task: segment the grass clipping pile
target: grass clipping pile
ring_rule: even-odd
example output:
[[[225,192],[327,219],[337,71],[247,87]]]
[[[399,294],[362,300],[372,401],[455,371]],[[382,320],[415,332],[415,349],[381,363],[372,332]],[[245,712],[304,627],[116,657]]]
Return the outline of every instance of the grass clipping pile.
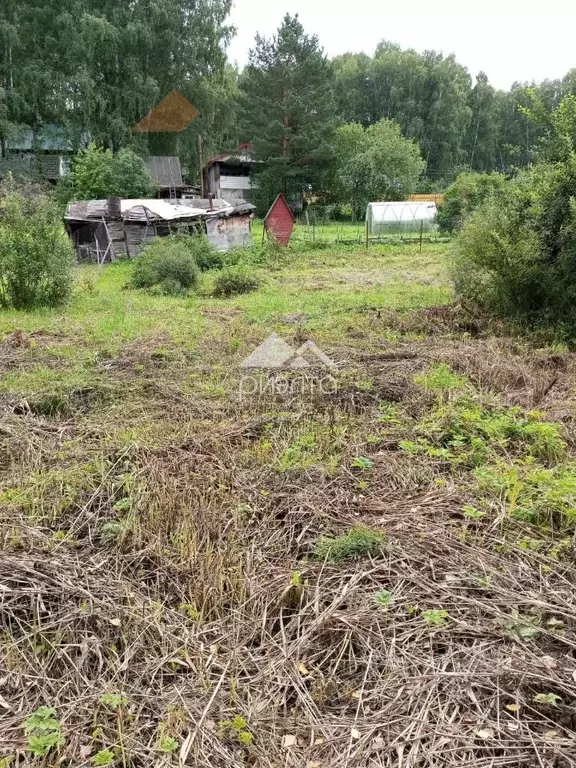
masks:
[[[509,411],[503,373],[510,365],[510,350],[478,341],[459,345],[440,340],[388,345],[386,356],[358,359],[338,393],[299,402],[180,400],[169,368],[145,388],[150,408],[176,424],[188,413],[187,434],[160,447],[109,447],[105,403],[92,412],[41,414],[7,400],[2,428],[4,481],[0,577],[1,616],[0,747],[1,766],[280,766],[323,768],[363,766],[551,766],[576,766],[576,614],[570,489],[532,498],[540,518],[527,519],[527,491],[537,494],[558,464],[570,465],[570,448],[560,430],[521,406]],[[529,402],[542,375],[542,359],[527,356],[518,390]],[[574,387],[572,357],[564,354],[554,373],[556,397]],[[118,397],[134,397],[134,386],[117,388]],[[530,485],[529,472],[541,471],[539,487]],[[482,394],[473,383],[482,373]]]

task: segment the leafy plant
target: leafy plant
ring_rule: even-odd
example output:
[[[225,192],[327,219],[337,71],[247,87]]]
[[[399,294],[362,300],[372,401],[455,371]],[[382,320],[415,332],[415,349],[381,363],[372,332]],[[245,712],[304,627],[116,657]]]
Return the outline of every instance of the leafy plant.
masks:
[[[444,626],[447,624],[450,617],[448,611],[441,609],[432,609],[428,610],[422,611],[422,617],[426,623],[432,626]]]
[[[541,634],[541,621],[539,617],[520,613],[517,609],[513,609],[510,615],[497,617],[496,622],[510,638],[520,642],[525,640],[534,638]]]
[[[224,720],[219,723],[220,727],[229,731],[242,746],[249,747],[253,741],[253,735],[249,729],[247,720],[242,715],[236,715],[230,720]]]
[[[164,736],[159,743],[159,750],[164,753],[171,753],[177,750],[179,746],[179,742],[174,738],[170,736]]]
[[[99,751],[92,759],[93,765],[98,766],[108,766],[112,765],[115,761],[115,754],[111,751],[107,749]]]
[[[198,267],[185,238],[178,236],[157,237],[142,250],[135,260],[132,278],[132,285],[136,288],[150,288],[160,286],[159,291],[169,293],[184,293],[196,285],[198,277]]]
[[[429,369],[426,373],[416,376],[414,380],[416,384],[428,390],[443,392],[451,390],[459,390],[464,389],[470,385],[468,379],[453,372],[449,365],[445,363],[439,363]]]
[[[116,692],[109,692],[102,695],[99,700],[102,705],[106,706],[115,711],[116,715],[116,729],[118,737],[119,749],[121,756],[123,766],[126,766],[126,751],[124,741],[124,718],[125,714],[124,709],[129,703],[126,697]]]
[[[34,757],[44,757],[54,748],[64,744],[64,740],[56,712],[53,708],[45,706],[41,706],[28,716],[24,722],[24,729],[27,739],[26,748]]]
[[[562,697],[556,694],[552,693],[541,693],[534,696],[533,701],[536,703],[543,704],[555,707],[562,701]]]
[[[313,554],[316,559],[336,562],[357,557],[364,557],[381,553],[386,541],[386,537],[384,533],[359,526],[355,526],[347,533],[336,537],[326,536],[318,537],[313,546]]]
[[[131,498],[127,497],[120,499],[113,505],[113,509],[118,512],[125,512],[130,510],[133,506],[133,502]]]
[[[102,695],[99,700],[102,705],[108,706],[113,709],[118,709],[124,707],[128,705],[128,699],[124,696],[118,693],[110,692]]]
[[[576,525],[576,466],[560,464],[552,468],[545,468],[530,460],[511,464],[503,462],[477,469],[475,473],[479,490],[484,492],[489,498],[505,499],[508,514],[517,519],[534,524],[549,526],[553,524],[571,531]]]
[[[108,521],[102,524],[101,531],[105,538],[112,539],[118,537],[122,532],[122,524],[118,521]]]
[[[534,327],[554,325],[558,337],[572,340],[576,321],[576,157],[573,132],[575,104],[574,96],[568,95],[560,104],[546,128],[552,138],[554,129],[565,122],[563,135],[554,137],[564,149],[556,154],[557,161],[539,164],[518,176],[498,198],[488,198],[464,224],[455,246],[453,276],[458,294],[470,306]]]
[[[20,310],[41,307],[54,307],[64,304],[72,293],[74,257],[71,244],[60,222],[60,212],[54,202],[44,195],[32,195],[10,183],[4,183],[0,188],[0,307]]]
[[[201,613],[198,609],[195,603],[182,603],[178,605],[178,609],[184,613],[190,620],[195,621],[201,617]]]
[[[393,593],[387,590],[380,590],[374,594],[374,600],[377,605],[383,608],[386,608],[390,606],[393,600]]]
[[[176,235],[174,237],[180,240],[186,246],[200,270],[205,271],[213,269],[221,269],[224,265],[224,254],[218,251],[216,248],[206,237],[192,234],[186,235]]]
[[[465,505],[462,510],[464,517],[470,519],[480,519],[485,517],[486,513],[479,510],[473,506],[469,505]]]
[[[524,413],[520,408],[510,408],[505,411],[495,408],[490,410],[483,407],[468,395],[463,395],[452,402],[439,405],[414,428],[414,439],[400,442],[402,449],[410,453],[420,453],[452,463],[470,467],[479,467],[499,455],[506,456],[513,452],[522,457],[532,457],[553,465],[562,459],[566,451],[566,444],[561,435],[561,425],[540,421],[537,413]]]
[[[466,218],[482,204],[487,198],[498,195],[508,184],[506,177],[497,173],[461,173],[454,182],[444,193],[444,199],[438,210],[438,224],[441,232],[453,232],[460,229]]]
[[[363,470],[367,470],[372,468],[374,464],[372,460],[366,457],[362,456],[358,456],[353,459],[351,463],[352,468],[355,468]]]
[[[257,290],[260,285],[260,280],[256,277],[251,269],[247,267],[231,267],[222,270],[215,279],[212,293],[214,297],[221,298],[226,298],[235,295],[248,293],[252,291]]]

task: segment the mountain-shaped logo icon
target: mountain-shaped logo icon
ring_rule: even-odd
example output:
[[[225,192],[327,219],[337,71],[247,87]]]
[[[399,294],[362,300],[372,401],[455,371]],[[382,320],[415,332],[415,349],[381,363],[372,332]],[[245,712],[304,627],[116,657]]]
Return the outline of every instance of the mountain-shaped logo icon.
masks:
[[[281,368],[293,370],[308,369],[320,365],[333,370],[337,367],[336,363],[327,355],[312,341],[307,341],[296,350],[277,334],[273,333],[246,358],[241,363],[240,368],[261,369],[277,369]]]

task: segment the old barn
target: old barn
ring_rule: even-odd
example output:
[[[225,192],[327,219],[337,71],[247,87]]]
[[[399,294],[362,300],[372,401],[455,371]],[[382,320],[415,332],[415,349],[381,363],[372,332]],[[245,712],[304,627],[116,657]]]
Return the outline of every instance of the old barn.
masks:
[[[183,205],[176,201],[149,199],[128,199],[110,198],[106,200],[81,201],[69,203],[64,217],[64,222],[79,259],[101,263],[123,257],[132,258],[154,237],[180,233],[206,235],[218,250],[224,251],[241,246],[248,247],[252,245],[251,224],[255,207],[244,201],[236,201],[232,204],[222,200],[195,200],[190,204]]]

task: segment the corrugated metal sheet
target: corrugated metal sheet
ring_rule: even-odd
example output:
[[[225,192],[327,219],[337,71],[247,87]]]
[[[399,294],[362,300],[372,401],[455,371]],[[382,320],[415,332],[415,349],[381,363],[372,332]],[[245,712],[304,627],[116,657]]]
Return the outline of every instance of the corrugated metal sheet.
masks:
[[[179,158],[175,156],[151,156],[146,162],[147,167],[157,187],[162,188],[182,188],[186,186],[183,181],[181,167]]]
[[[203,208],[182,205],[178,205],[162,200],[145,199],[135,200],[121,200],[121,205],[122,217],[126,220],[143,220],[155,218],[166,221],[173,221],[181,219],[202,217],[206,212]]]
[[[243,200],[236,201],[232,204],[222,199],[208,200],[197,200],[191,201],[192,205],[184,205],[156,199],[122,199],[120,203],[121,217],[126,221],[136,221],[145,222],[150,220],[165,221],[172,221],[240,215],[253,213],[255,207]],[[111,219],[110,215],[107,200],[74,201],[68,204],[65,216],[65,221],[82,221],[100,218]]]
[[[205,216],[207,212],[204,208],[180,205],[176,205],[163,200],[149,199],[123,199],[121,203],[121,215],[124,220],[137,221],[145,221],[153,219],[168,221],[173,221],[181,219],[198,218]],[[65,219],[70,220],[84,220],[98,218],[109,218],[107,200],[72,202],[68,204]],[[229,213],[233,212],[233,206],[227,206]]]

